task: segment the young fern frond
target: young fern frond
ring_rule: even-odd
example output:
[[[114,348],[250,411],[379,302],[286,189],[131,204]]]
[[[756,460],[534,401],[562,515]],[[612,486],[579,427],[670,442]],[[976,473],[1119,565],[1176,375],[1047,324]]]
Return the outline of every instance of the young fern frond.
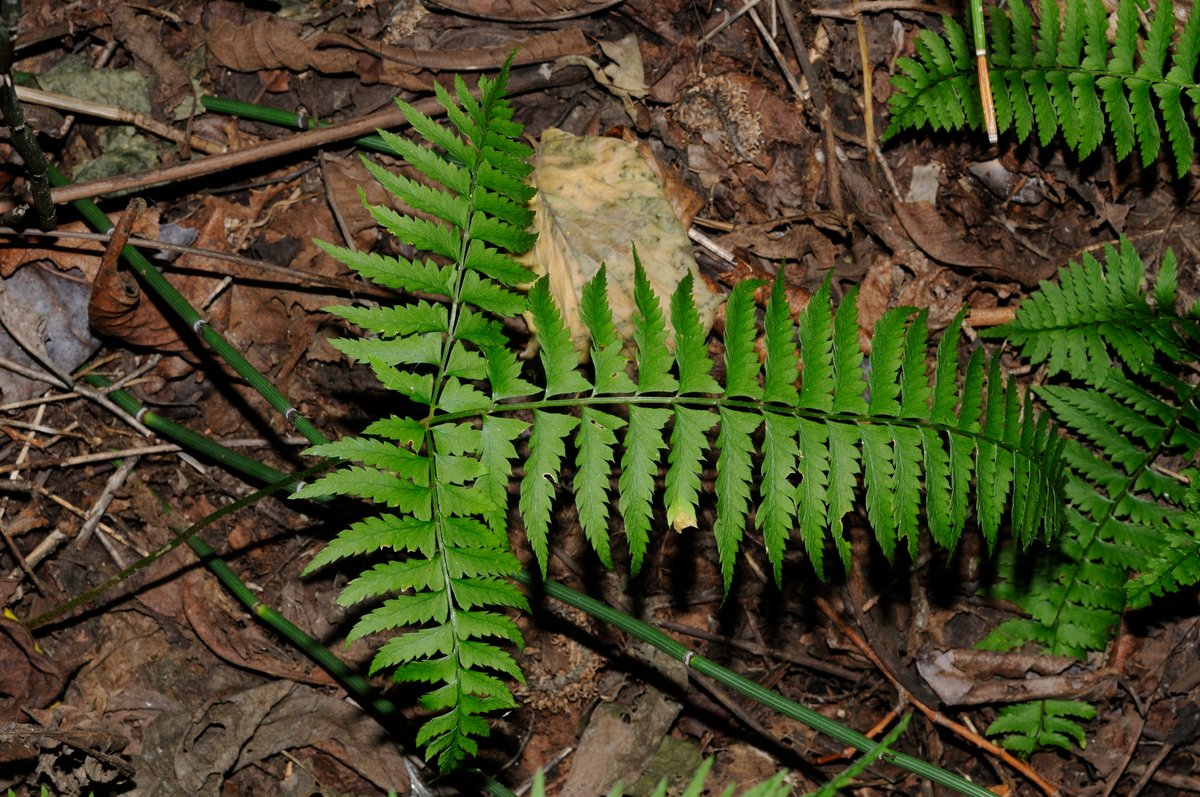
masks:
[[[1037,389],[1059,426],[1074,434],[1064,447],[1067,532],[1050,543],[1051,556],[1039,556],[1031,577],[1001,581],[996,591],[1019,605],[1030,617],[1008,621],[994,630],[981,644],[1003,650],[1034,640],[1056,654],[1081,656],[1108,644],[1126,607],[1145,607],[1151,598],[1200,581],[1200,489],[1192,468],[1176,476],[1173,462],[1191,462],[1200,448],[1200,411],[1195,404],[1199,386],[1178,375],[1180,366],[1200,360],[1200,320],[1194,311],[1182,316],[1175,309],[1176,260],[1169,252],[1148,295],[1143,287],[1145,266],[1129,242],[1122,241],[1119,249],[1107,248],[1103,264],[1090,255],[1063,268],[1058,284],[1045,283],[1023,303],[1012,323],[992,332],[1016,345],[1032,364],[1047,364],[1048,376],[1065,375],[1080,384],[1050,384]]]
[[[1095,707],[1080,701],[1046,699],[1004,707],[1000,711],[1000,715],[986,730],[987,735],[1003,735],[1000,742],[1005,748],[1027,756],[1041,749],[1056,747],[1070,751],[1073,744],[1086,748],[1086,734],[1076,720],[1092,720],[1096,715]]]
[[[1200,88],[1195,74],[1200,47],[1200,2],[1193,0],[1190,18],[1177,37],[1171,0],[1157,3],[1143,32],[1136,0],[1119,0],[1115,38],[1111,45],[1107,39],[1108,19],[1102,0],[1066,0],[1060,17],[1058,2],[1042,0],[1036,35],[1031,13],[1023,0],[1013,0],[1007,13],[995,5],[990,10],[992,52],[990,74],[998,129],[1014,128],[1019,141],[1027,140],[1036,125],[1039,142],[1045,147],[1060,130],[1068,146],[1084,159],[1101,144],[1105,130],[1110,130],[1118,159],[1124,159],[1137,147],[1144,166],[1156,159],[1162,146],[1161,120],[1179,177],[1186,173],[1194,158],[1194,123],[1200,102]],[[889,103],[891,118],[884,139],[907,129],[929,126],[936,130],[980,129],[983,124],[974,54],[962,27],[952,18],[944,17],[945,38],[925,29],[917,34],[915,58],[898,58]]]
[[[508,255],[529,247],[525,150],[503,93],[506,70],[495,80],[481,80],[478,101],[456,80],[454,96],[438,89],[453,129],[443,128],[402,103],[414,128],[434,149],[385,134],[393,149],[428,180],[421,184],[371,165],[375,177],[423,219],[370,205],[373,216],[402,241],[434,255],[430,261],[362,254],[326,244],[326,251],[379,284],[426,297],[387,307],[334,308],[334,312],[376,336],[334,343],[350,357],[371,367],[383,385],[403,397],[399,414],[370,423],[363,435],[316,447],[310,453],[351,463],[299,491],[300,496],[352,495],[383,505],[384,511],[344,529],[309,565],[310,571],[346,557],[384,554],[384,559],[351,582],[339,598],[344,605],[371,604],[350,635],[389,634],[371,665],[401,681],[431,684],[421,704],[433,715],[417,736],[427,755],[447,769],[473,753],[488,728],[482,714],[514,705],[502,676],[521,677],[504,643],[522,643],[508,610],[525,608],[525,600],[508,579],[519,568],[508,538],[509,483],[518,460],[522,471],[518,503],[529,545],[545,573],[553,508],[569,481],[582,530],[604,564],[613,562],[612,530],[622,532],[633,570],[641,567],[661,513],[676,530],[697,524],[701,502],[715,502],[714,532],[724,586],[730,588],[750,518],[760,528],[777,581],[794,529],[819,576],[830,539],[848,568],[851,549],[840,528],[861,483],[876,536],[889,559],[899,547],[915,555],[922,514],[940,545],[953,547],[966,524],[973,481],[975,509],[989,544],[995,545],[1007,505],[1014,535],[1022,542],[1056,535],[1062,523],[1060,439],[979,350],[973,354],[959,385],[956,344],[961,315],[943,337],[932,373],[926,370],[926,315],[901,307],[880,320],[869,361],[861,353],[854,293],[835,309],[826,283],[795,323],[779,280],[767,303],[761,364],[754,281],[737,285],[727,301],[723,380],[718,380],[687,277],[667,303],[654,293],[635,256],[633,341],[623,340],[615,329],[604,269],[581,292],[580,315],[589,332],[585,367],[544,277],[537,281]],[[533,319],[539,344],[540,388],[527,380],[498,319],[522,311]],[[715,494],[708,498],[699,476],[711,453],[716,465]],[[533,282],[526,297],[514,289]]]

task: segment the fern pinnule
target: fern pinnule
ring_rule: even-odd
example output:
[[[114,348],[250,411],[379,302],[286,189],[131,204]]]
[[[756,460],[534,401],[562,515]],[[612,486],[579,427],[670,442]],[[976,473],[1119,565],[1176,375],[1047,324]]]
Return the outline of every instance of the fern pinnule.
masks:
[[[1023,0],[1013,0],[1008,11],[990,8],[992,50],[990,76],[998,129],[1014,129],[1018,140],[1027,140],[1036,125],[1039,142],[1045,147],[1060,130],[1068,147],[1084,159],[1099,147],[1106,129],[1111,131],[1118,159],[1125,159],[1137,146],[1144,166],[1156,159],[1162,146],[1161,117],[1178,176],[1185,174],[1194,160],[1194,122],[1200,102],[1200,89],[1195,72],[1200,43],[1200,4],[1193,0],[1190,18],[1177,36],[1171,1],[1159,2],[1151,11],[1147,29],[1142,32],[1136,0],[1118,1],[1116,33],[1111,47],[1107,39],[1108,21],[1102,0],[1066,0],[1061,17],[1058,2],[1042,1],[1035,35],[1033,17]],[[885,139],[907,129],[928,126],[936,130],[980,129],[982,120],[974,58],[960,24],[944,16],[945,39],[927,30],[917,33],[914,58],[898,58],[889,105],[891,116]]]

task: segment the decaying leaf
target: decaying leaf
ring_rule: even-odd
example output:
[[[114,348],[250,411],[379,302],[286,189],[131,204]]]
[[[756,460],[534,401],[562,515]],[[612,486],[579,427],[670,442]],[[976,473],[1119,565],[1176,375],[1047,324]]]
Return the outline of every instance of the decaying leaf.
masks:
[[[599,42],[600,47],[612,63],[603,67],[588,56],[577,54],[568,54],[556,60],[556,66],[581,65],[588,68],[597,82],[622,101],[631,117],[636,118],[632,101],[646,96],[649,90],[646,82],[643,62],[636,35],[630,34],[619,40]]]
[[[651,285],[664,305],[686,273],[695,275],[695,303],[705,326],[709,328],[723,296],[709,288],[695,263],[687,233],[673,211],[651,167],[643,160],[636,146],[613,138],[580,137],[552,128],[544,131],[535,155],[533,181],[539,192],[534,202],[539,240],[526,259],[528,266],[549,276],[551,288],[578,348],[584,348],[587,337],[578,309],[583,287],[605,263],[609,280],[609,297],[618,331],[626,338],[633,336],[633,245],[637,251]]]
[[[509,22],[533,22],[542,23],[588,15],[617,4],[622,0],[427,0],[426,5],[443,8],[463,15]]]

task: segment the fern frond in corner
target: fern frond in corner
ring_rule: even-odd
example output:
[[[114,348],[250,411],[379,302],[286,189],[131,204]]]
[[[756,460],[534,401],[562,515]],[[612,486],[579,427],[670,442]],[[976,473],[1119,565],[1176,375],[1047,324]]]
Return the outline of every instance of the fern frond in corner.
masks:
[[[1000,715],[987,729],[988,736],[1001,735],[1001,744],[1007,749],[1027,756],[1038,750],[1053,747],[1070,750],[1073,743],[1081,748],[1086,747],[1086,734],[1076,720],[1092,720],[1096,715],[1096,709],[1087,703],[1077,701],[1047,699],[1005,707],[1000,711]]]
[[[1103,263],[1088,255],[1062,269],[1058,284],[1045,283],[1021,305],[1013,322],[991,333],[1009,339],[1033,365],[1046,363],[1050,376],[1064,375],[1082,384],[1049,384],[1037,389],[1059,426],[1074,434],[1065,446],[1067,530],[1034,565],[1031,577],[1018,577],[1012,572],[995,590],[1021,607],[1029,617],[1007,621],[981,643],[992,649],[1009,649],[1033,640],[1056,654],[1082,656],[1109,643],[1126,607],[1143,607],[1153,597],[1200,581],[1200,487],[1190,469],[1180,476],[1174,462],[1190,462],[1200,449],[1200,410],[1195,403],[1200,386],[1184,378],[1183,368],[1200,360],[1200,317],[1175,310],[1176,260],[1169,252],[1147,294],[1143,262],[1128,241],[1106,249]]]
[[[1156,3],[1144,32],[1136,0],[1118,0],[1116,34],[1111,46],[1107,38],[1108,18],[1102,0],[1066,0],[1060,17],[1059,2],[1042,0],[1036,35],[1032,15],[1023,0],[1013,0],[1007,13],[996,6],[990,12],[991,67],[989,71],[999,130],[1014,129],[1019,141],[1027,140],[1036,125],[1039,140],[1044,147],[1060,130],[1068,146],[1084,159],[1098,147],[1107,129],[1111,133],[1119,160],[1126,158],[1137,147],[1144,166],[1160,155],[1163,128],[1179,177],[1186,173],[1194,160],[1196,111],[1200,104],[1200,88],[1195,74],[1200,47],[1200,1],[1193,0],[1190,17],[1177,37],[1171,0]],[[889,103],[891,118],[884,139],[907,129],[929,126],[936,130],[980,129],[982,121],[974,56],[962,27],[950,17],[943,17],[945,38],[925,29],[917,34],[915,58],[898,58]]]
[[[510,548],[506,530],[507,489],[515,439],[527,425],[519,420],[489,417],[481,424],[447,420],[448,413],[478,413],[499,399],[531,392],[495,316],[515,315],[524,309],[524,297],[513,290],[533,277],[507,254],[524,252],[531,246],[527,150],[504,94],[507,65],[495,80],[480,78],[478,101],[458,79],[453,95],[438,86],[438,95],[455,129],[444,128],[400,101],[412,128],[438,149],[426,148],[381,130],[385,142],[436,187],[397,175],[364,159],[368,169],[390,192],[434,220],[401,215],[383,206],[368,206],[381,225],[402,241],[440,257],[440,261],[382,257],[323,244],[328,252],[369,279],[393,289],[433,294],[441,301],[410,301],[388,308],[341,307],[331,311],[379,336],[373,339],[333,341],[350,358],[369,364],[384,386],[400,394],[415,415],[379,419],[367,427],[364,436],[315,447],[308,453],[360,463],[331,473],[296,494],[303,497],[351,495],[383,505],[387,510],[341,532],[308,566],[306,573],[344,557],[390,550],[396,555],[350,582],[338,600],[344,605],[375,602],[350,633],[351,639],[382,632],[400,632],[379,648],[370,670],[391,670],[396,681],[431,684],[421,703],[434,716],[419,730],[418,741],[445,771],[476,752],[476,738],[489,732],[482,714],[516,705],[500,675],[522,678],[515,661],[497,642],[522,644],[516,624],[499,609],[526,608],[525,598],[507,578],[521,568]]]

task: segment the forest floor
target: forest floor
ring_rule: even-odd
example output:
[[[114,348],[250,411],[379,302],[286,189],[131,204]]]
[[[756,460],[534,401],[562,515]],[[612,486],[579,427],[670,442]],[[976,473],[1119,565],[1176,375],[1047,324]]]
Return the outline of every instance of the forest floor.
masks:
[[[50,159],[78,183],[109,179],[101,205],[116,218],[134,193],[149,200],[132,233],[189,247],[154,261],[171,280],[327,436],[359,432],[387,400],[366,368],[352,368],[325,339],[346,332],[321,308],[377,296],[312,242],[391,251],[357,196],[388,202],[344,140],[146,187],[119,176],[186,163],[207,146],[239,150],[297,135],[285,128],[199,111],[198,93],[258,103],[338,124],[384,110],[396,95],[415,101],[455,73],[494,73],[516,46],[513,105],[532,142],[547,128],[644,142],[690,204],[699,268],[715,291],[781,270],[797,304],[828,279],[838,297],[856,285],[865,330],[892,306],[928,308],[930,329],[941,331],[964,306],[973,329],[1002,322],[1030,289],[1068,262],[1127,236],[1151,265],[1171,246],[1180,257],[1180,292],[1195,299],[1200,251],[1195,172],[1176,180],[1166,159],[1146,167],[1115,160],[1107,143],[1082,163],[1065,149],[960,134],[904,133],[880,146],[895,59],[912,53],[914,32],[964,12],[958,5],[898,0],[828,4],[763,0],[754,11],[718,30],[733,3],[704,0],[393,0],[256,2],[24,0],[14,69],[43,77],[41,88],[135,111],[174,129],[175,140],[35,103],[24,108]],[[473,793],[469,783],[435,779],[413,750],[394,745],[319,669],[239,607],[184,546],[77,611],[29,633],[20,624],[99,584],[189,524],[254,489],[213,463],[185,456],[54,381],[21,379],[1,368],[0,470],[14,481],[0,493],[0,599],[0,768],[0,785],[20,793],[265,794],[398,794]],[[551,573],[565,582],[629,606],[708,657],[865,733],[915,698],[982,732],[999,705],[945,706],[917,669],[940,651],[968,649],[1013,608],[972,592],[986,570],[986,546],[969,533],[951,558],[933,553],[888,569],[856,514],[845,519],[857,567],[819,584],[801,553],[788,554],[782,591],[774,586],[761,541],[752,530],[731,596],[723,598],[714,542],[705,530],[654,535],[642,576],[603,572],[570,512],[557,514]],[[549,794],[593,797],[622,778],[630,795],[646,795],[654,774],[680,775],[715,755],[709,795],[789,769],[796,794],[819,786],[850,762],[834,742],[701,678],[685,680],[623,636],[546,601],[520,622],[526,637],[522,707],[499,718],[477,764],[519,793],[545,767]],[[304,444],[289,424],[157,310],[129,312],[123,288],[98,288],[119,307],[98,340],[83,322],[103,250],[96,242],[7,233],[0,241],[6,307],[29,310],[81,345],[67,372],[84,365],[118,379],[152,410],[284,470],[302,467]],[[1029,765],[1065,795],[1200,795],[1200,736],[1183,733],[1152,697],[1163,681],[1196,667],[1200,610],[1194,588],[1126,623],[1110,648],[1069,671],[1111,673],[1086,695],[1099,707],[1085,748],[1035,753]],[[299,575],[340,519],[270,498],[205,530],[207,539],[261,599],[358,667],[370,660],[369,642],[341,645],[353,616],[335,602],[345,574]],[[990,753],[917,715],[897,747],[1013,797],[1042,792]],[[947,794],[888,765],[871,767],[847,794]],[[971,678],[1019,681],[1051,658],[1028,650],[1004,672],[982,662]],[[4,139],[0,192],[24,191],[25,171]],[[1195,680],[1169,711],[1197,713]],[[793,13],[807,64],[800,64],[784,27]],[[62,230],[86,229],[64,204]],[[4,361],[21,361],[21,348],[7,340]]]

